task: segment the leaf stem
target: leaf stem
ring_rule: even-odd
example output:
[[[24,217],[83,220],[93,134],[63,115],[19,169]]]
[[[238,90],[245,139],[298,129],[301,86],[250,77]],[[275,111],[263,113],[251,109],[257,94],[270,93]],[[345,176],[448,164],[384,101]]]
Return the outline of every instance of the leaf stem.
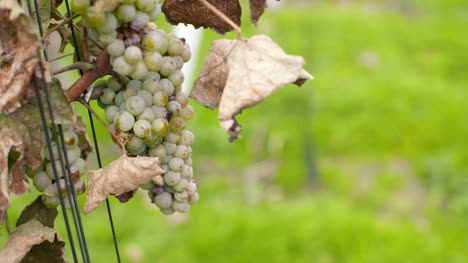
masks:
[[[69,71],[73,70],[77,70],[88,71],[95,69],[95,67],[92,63],[86,62],[77,62],[73,64],[57,70],[58,71],[55,71],[51,74],[55,75]]]
[[[74,16],[67,18],[66,18],[59,24],[58,24],[53,27],[42,37],[41,41],[43,41],[48,38],[51,33],[57,30],[61,27],[68,23],[72,20],[76,18],[79,15],[74,15]]]
[[[242,38],[241,37],[241,29],[238,25],[222,12],[206,0],[200,0],[203,4],[227,23],[235,30],[238,32],[238,39]]]

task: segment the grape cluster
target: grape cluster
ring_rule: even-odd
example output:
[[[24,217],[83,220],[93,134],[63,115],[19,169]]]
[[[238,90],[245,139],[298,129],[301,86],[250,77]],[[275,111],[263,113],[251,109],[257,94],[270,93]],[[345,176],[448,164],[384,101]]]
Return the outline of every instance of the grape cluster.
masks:
[[[51,141],[50,146],[52,147],[53,157],[53,161],[50,155],[47,145],[44,147],[41,155],[43,160],[41,165],[34,170],[26,169],[26,174],[31,178],[36,189],[42,193],[42,200],[45,205],[49,207],[57,207],[60,203],[56,184],[59,184],[67,210],[70,208],[68,199],[65,179],[65,175],[68,167],[72,175],[72,177],[76,194],[79,195],[85,192],[86,188],[84,181],[80,178],[86,171],[86,164],[85,160],[81,158],[81,150],[78,145],[79,141],[79,137],[71,128],[71,126],[64,126],[63,138],[65,143],[66,152],[70,166],[65,168],[65,171],[62,170],[57,149],[57,142]],[[55,180],[53,169],[54,162],[57,171],[58,181]],[[63,153],[62,153],[62,160],[64,158]]]
[[[108,79],[98,102],[105,111],[106,120],[116,129],[131,136],[125,147],[128,152],[142,156],[159,157],[165,172],[144,185],[140,188],[147,190],[152,201],[165,214],[171,214],[175,211],[184,213],[189,210],[190,205],[198,201],[197,184],[192,180],[193,172],[191,155],[194,136],[190,131],[185,130],[186,122],[193,118],[194,110],[189,104],[189,96],[181,91],[181,86],[184,81],[184,75],[181,70],[185,62],[191,59],[191,51],[185,40],[157,28],[151,21],[158,17],[161,11],[157,0],[127,0],[110,12],[97,15],[93,7],[75,7],[77,13],[83,10],[84,24],[94,29],[100,42],[106,44],[106,49],[110,55],[111,69],[130,80],[124,84],[114,77]]]

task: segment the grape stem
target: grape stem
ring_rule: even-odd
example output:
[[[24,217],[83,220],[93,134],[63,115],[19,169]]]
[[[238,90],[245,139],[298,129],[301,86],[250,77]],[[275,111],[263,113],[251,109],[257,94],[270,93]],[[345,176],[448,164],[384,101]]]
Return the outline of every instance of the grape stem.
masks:
[[[119,145],[120,145],[123,152],[126,153],[125,144],[125,142],[122,142],[121,138],[117,137],[114,132],[98,115],[89,105],[83,98],[78,98],[77,100],[86,107],[99,122],[108,130],[111,135]]]
[[[74,70],[81,70],[86,72],[87,71],[93,70],[95,68],[94,64],[87,62],[77,62],[73,64],[62,68],[55,71],[51,74],[55,75],[69,71]]]
[[[9,211],[5,211],[5,213],[3,217],[4,222],[8,235],[11,236],[11,229],[9,221],[8,212]]]
[[[227,23],[235,30],[237,31],[238,35],[238,39],[241,39],[241,29],[238,25],[222,12],[206,0],[200,0],[203,4]]]
[[[48,62],[50,63],[64,58],[66,57],[75,55],[74,53],[70,53],[70,54],[63,55],[55,58],[54,59],[50,59]]]
[[[47,39],[51,33],[57,30],[61,27],[68,23],[77,17],[78,16],[77,14],[71,17],[67,18],[66,18],[60,23],[51,28],[46,34],[45,33],[41,39],[41,41],[43,41]]]

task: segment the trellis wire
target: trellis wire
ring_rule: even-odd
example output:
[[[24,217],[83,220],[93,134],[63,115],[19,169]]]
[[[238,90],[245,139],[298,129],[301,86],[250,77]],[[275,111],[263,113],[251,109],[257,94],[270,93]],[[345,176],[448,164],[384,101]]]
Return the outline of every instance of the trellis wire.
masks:
[[[61,172],[65,175],[65,187],[67,192],[70,208],[83,262],[91,262],[87,245],[86,238],[81,218],[75,189],[70,169],[70,164],[65,146],[62,126],[58,124],[58,133],[55,123],[53,108],[50,99],[48,87],[45,81],[45,73],[44,66],[40,60],[39,65],[41,74],[41,84],[35,74],[33,77],[33,83],[35,90],[46,142],[51,159],[55,160],[51,141],[51,136],[56,143]],[[59,199],[71,250],[74,262],[78,262],[77,254],[69,220],[65,206],[65,202],[63,194],[60,188],[57,164],[53,161],[51,163]],[[112,233],[115,250],[118,262],[121,262],[118,247],[109,201],[105,200]],[[103,167],[102,166],[94,125],[91,113],[88,109],[94,142],[99,168]],[[41,38],[43,37],[44,33],[42,26],[42,21],[38,1],[34,0],[36,18]],[[49,113],[50,122],[52,130],[50,135],[48,127],[47,118],[40,92],[40,85],[42,84],[46,102]],[[72,22],[70,20],[70,26],[72,33],[72,39],[76,47],[77,43]],[[34,17],[31,5],[31,0],[26,0],[30,16]],[[68,0],[65,0],[67,11],[67,16],[71,18],[71,14]],[[75,55],[78,61],[81,61],[79,51],[75,48]],[[42,50],[44,58],[47,62],[48,58],[46,50]],[[37,49],[37,56],[41,59],[40,49]],[[17,1],[21,6],[21,0]]]

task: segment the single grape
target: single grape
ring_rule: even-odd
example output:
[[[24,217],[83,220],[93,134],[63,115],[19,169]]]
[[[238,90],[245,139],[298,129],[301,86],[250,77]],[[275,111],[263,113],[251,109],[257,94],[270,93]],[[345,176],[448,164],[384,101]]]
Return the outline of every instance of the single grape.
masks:
[[[170,208],[172,204],[173,200],[173,199],[170,193],[166,192],[163,193],[159,195],[156,195],[154,199],[154,203],[160,208]]]
[[[130,97],[137,96],[137,91],[134,89],[128,89],[124,91],[123,96],[124,101],[127,101]]]
[[[124,23],[131,22],[136,16],[136,10],[134,6],[132,5],[127,4],[123,4],[118,7],[116,11],[116,16],[119,21]]]
[[[143,79],[148,72],[148,70],[142,60],[140,60],[135,66],[135,68],[133,72],[132,72],[130,76],[135,79]]]
[[[168,51],[169,55],[174,56],[181,56],[184,51],[184,43],[179,39],[173,39],[169,41],[168,46]]]
[[[143,90],[144,90],[152,94],[154,94],[157,90],[158,92],[159,86],[159,80],[155,80],[151,78],[143,81],[143,85],[142,86]]]
[[[166,56],[162,58],[161,64],[160,71],[159,71],[162,76],[168,76],[172,74],[176,70],[177,66],[176,62],[173,58],[169,56]]]
[[[168,80],[169,80],[174,84],[172,85],[177,86],[182,85],[182,84],[184,81],[184,76],[183,72],[178,69],[177,68],[177,61],[176,64],[176,70],[172,74],[168,76]]]
[[[187,106],[181,109],[180,116],[181,117],[186,120],[189,120],[193,118],[194,111],[192,107],[189,105],[187,105]]]
[[[158,106],[166,106],[166,105],[168,102],[168,95],[165,93],[161,91],[158,91],[154,93],[153,98],[153,105]]]
[[[124,41],[120,39],[116,39],[106,47],[110,55],[116,57],[123,55],[123,54],[125,50],[125,45]]]
[[[63,133],[63,137],[66,147],[69,148],[76,146],[78,143],[78,136],[75,132],[71,131],[67,131]]]
[[[128,151],[132,152],[136,152],[140,150],[141,148],[145,146],[142,138],[136,137],[134,136],[127,142],[125,146]]]
[[[145,106],[148,107],[152,106],[153,96],[151,93],[145,90],[139,90],[136,95],[144,99],[145,103]]]
[[[160,208],[161,213],[163,213],[165,215],[170,215],[174,213],[175,212],[172,208],[168,207],[170,208]]]
[[[33,183],[37,190],[42,192],[47,187],[52,184],[52,182],[48,175],[44,172],[38,172],[40,173],[36,173],[33,178]]]
[[[181,176],[179,172],[172,171],[168,171],[163,177],[164,177],[164,182],[169,186],[174,186],[180,182],[181,178]]]
[[[169,123],[166,119],[162,118],[156,118],[152,123],[152,129],[153,133],[157,135],[162,137],[166,135],[169,131]]]
[[[118,73],[125,76],[130,75],[133,71],[134,70],[133,66],[128,63],[123,56],[120,56],[114,59],[113,69]]]
[[[74,182],[75,193],[78,195],[82,194],[86,191],[86,187],[84,181],[81,179],[79,179],[75,184]]]
[[[166,118],[167,114],[167,109],[165,107],[157,106],[153,105],[152,107],[151,105],[151,108],[155,114],[155,117],[158,118]]]
[[[164,139],[165,139],[165,141],[170,143],[174,143],[174,144],[178,142],[180,138],[180,135],[172,132],[169,132]]]
[[[149,136],[145,138],[144,139],[145,145],[147,145],[149,149],[154,148],[162,142],[162,137],[160,137],[151,132]]]
[[[183,213],[187,213],[189,211],[190,207],[190,205],[185,201],[174,201],[172,205],[172,209],[178,212]]]
[[[87,11],[90,6],[90,1],[88,0],[73,0],[71,4],[71,10],[75,13],[81,15],[85,15]]]
[[[99,38],[99,42],[104,43],[102,44],[108,45],[115,41],[117,38],[117,32],[113,31],[114,32],[104,34],[100,34],[98,40]]]
[[[184,46],[184,50],[183,53],[179,56],[181,56],[184,62],[188,62],[191,58],[191,52],[189,47],[187,44]]]
[[[59,159],[59,155],[57,150],[57,146],[56,142],[51,141],[50,144],[51,150],[52,148],[53,155],[53,159],[52,159],[50,155],[49,149],[48,145],[45,149],[45,158],[50,161],[52,160],[57,160]]]
[[[114,104],[117,106],[121,106],[119,105],[124,104],[125,101],[123,95],[124,95],[124,91],[119,91],[121,92],[118,92],[114,99]],[[109,122],[111,122],[110,120]]]
[[[184,65],[184,61],[181,56],[174,56],[173,58],[176,63],[176,69],[180,70],[181,69],[182,69]]]
[[[152,182],[150,181],[140,186],[140,188],[142,188],[144,190],[150,190],[155,187],[155,184]]]
[[[164,141],[162,145],[165,147],[166,151],[166,154],[170,155],[174,154],[177,148],[177,145],[173,143],[165,142]]]
[[[67,150],[67,156],[69,163],[73,163],[74,162],[80,157],[81,151],[77,152],[72,148],[71,148]]]
[[[177,158],[175,157],[171,159],[168,164],[170,169],[173,171],[181,171],[184,165],[184,160],[180,159],[182,158]]]
[[[179,141],[179,144],[181,144],[189,146],[193,144],[194,140],[194,136],[190,131],[186,130],[185,130],[181,132],[181,137]]]
[[[156,52],[147,52],[144,56],[144,62],[148,69],[152,71],[158,71],[160,68],[162,60],[162,57],[160,53]]]
[[[106,13],[105,15],[105,19],[102,25],[98,26],[97,29],[100,33],[106,34],[111,33],[115,31],[119,25],[119,22],[118,22],[116,17],[111,13]]]
[[[190,156],[190,152],[187,146],[183,145],[178,145],[177,148],[176,152],[174,154],[175,157],[179,158],[184,159]]]
[[[173,119],[172,117],[169,123],[170,125],[170,130],[173,132],[178,133],[182,132],[185,126],[185,121],[183,118],[179,117],[174,117]]]
[[[173,187],[176,192],[184,192],[186,187],[188,184],[188,180],[184,178],[182,178],[177,185],[174,185]]]
[[[157,81],[161,79],[160,74],[158,72],[150,71],[149,71],[147,75],[144,78],[144,80],[153,79],[151,80]]]
[[[159,157],[160,159],[164,159],[166,155],[166,152],[165,147],[164,147],[161,145],[157,145],[156,147],[152,148],[150,148],[149,153],[148,151],[149,156],[154,157]]]
[[[137,118],[137,120],[145,120],[151,123],[155,118],[155,114],[153,110],[149,108],[145,108],[145,109]]]
[[[144,120],[137,120],[134,125],[133,128],[133,132],[134,132],[136,136],[143,138],[147,137],[151,132],[151,125],[148,121]]]
[[[106,119],[109,123],[113,123],[115,116],[118,112],[119,110],[117,106],[113,105],[107,107],[105,113]]]
[[[199,198],[199,194],[200,193],[196,192],[190,195],[189,196],[189,201],[188,199],[189,204],[196,204],[194,203],[198,202]]]
[[[156,20],[161,14],[161,7],[158,3],[155,8],[150,12],[149,13],[149,20],[152,21]]]
[[[166,104],[166,109],[173,114],[172,116],[174,117],[179,115],[181,111],[181,106],[179,102],[175,101],[169,101],[167,105]]]
[[[108,89],[104,89],[100,97],[100,101],[105,104],[110,105],[108,104],[113,104],[113,101],[116,95],[115,91],[111,90],[113,89],[106,88]]]
[[[186,178],[186,179],[190,178],[190,170],[188,165],[184,164],[183,169],[182,167],[181,174],[182,178]]]
[[[41,198],[42,201],[45,206],[49,208],[53,208],[57,207],[60,203],[60,202],[58,197],[51,197],[44,195],[42,195]]]
[[[166,79],[161,79],[159,82],[160,89],[169,96],[171,96],[173,94],[174,90],[174,86],[173,84],[170,80]]]
[[[135,116],[141,115],[140,114],[144,111],[146,107],[145,100],[142,98],[138,96],[131,96],[126,102],[126,108],[128,112]]]
[[[176,191],[178,192],[174,193],[174,199],[177,201],[188,201],[189,197],[189,196],[186,191]],[[180,182],[179,183],[180,185]]]
[[[124,132],[130,131],[131,130],[133,126],[135,121],[134,116],[130,113],[126,111],[121,111],[116,114],[114,121],[116,128]]]
[[[150,20],[150,18],[148,14],[137,10],[135,18],[130,24],[130,27],[133,29],[138,31],[139,30],[145,26],[147,25]]]
[[[167,164],[167,166],[169,162],[173,157],[173,155],[166,155],[163,161],[162,159],[161,162],[163,164]]]
[[[151,31],[143,37],[142,42],[143,46],[144,46],[146,51],[154,51],[158,52],[162,54],[166,53],[168,44],[167,40],[159,33],[155,31]]]
[[[156,0],[136,0],[136,2],[135,4],[138,9],[144,12],[150,12],[158,5],[158,1]]]
[[[85,173],[86,169],[86,163],[83,159],[79,158],[73,163],[72,164],[70,168],[72,174],[73,173],[79,172],[80,174],[81,175]]]
[[[142,52],[140,48],[135,46],[129,46],[131,47],[127,47],[124,52],[124,56],[127,62],[130,64],[134,65],[139,62],[142,58]]]
[[[85,14],[83,14],[83,17],[87,25],[92,28],[96,28],[100,26],[104,23],[105,19],[105,14],[103,13],[99,13],[97,12],[95,7],[93,6],[92,6],[88,8]]]
[[[127,83],[126,88],[129,89],[133,89],[137,91],[141,90],[142,86],[142,82],[139,80],[131,80]]]
[[[186,186],[187,193],[190,195],[192,195],[197,192],[198,186],[197,188],[197,184],[192,181],[193,182],[189,182]]]

